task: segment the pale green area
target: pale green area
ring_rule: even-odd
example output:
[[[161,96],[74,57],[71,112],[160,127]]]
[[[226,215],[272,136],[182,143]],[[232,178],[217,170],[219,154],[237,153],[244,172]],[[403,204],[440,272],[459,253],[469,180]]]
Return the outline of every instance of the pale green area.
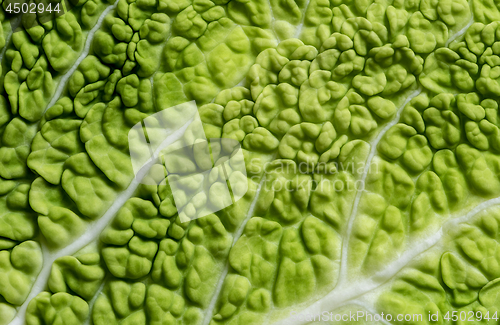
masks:
[[[498,303],[498,284],[499,270],[497,266],[498,257],[495,252],[498,246],[498,236],[499,210],[497,206],[486,210],[473,217],[470,221],[462,223],[446,234],[442,240],[443,244],[441,248],[432,250],[424,254],[401,271],[387,288],[382,291],[377,302],[377,309],[392,313],[429,314],[439,314],[439,323],[451,323],[452,312],[456,311],[456,315],[467,315],[474,323],[487,324],[496,324],[497,320],[492,319],[499,313]],[[426,317],[419,324],[431,324]],[[448,310],[450,320],[445,319]]]

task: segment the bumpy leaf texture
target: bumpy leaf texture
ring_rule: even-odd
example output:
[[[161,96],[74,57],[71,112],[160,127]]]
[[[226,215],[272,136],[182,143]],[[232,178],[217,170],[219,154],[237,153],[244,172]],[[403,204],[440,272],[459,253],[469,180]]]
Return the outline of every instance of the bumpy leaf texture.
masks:
[[[184,325],[345,323],[368,324],[469,324],[465,319],[496,325],[500,308],[500,3],[493,0],[121,0],[71,0],[60,4],[65,13],[52,18],[10,13],[14,0],[2,0],[0,23],[0,324]],[[127,136],[131,128],[156,112],[195,100],[207,139],[226,138],[239,141],[243,151],[248,189],[244,197],[223,210],[186,222],[179,217],[172,191],[161,164],[152,164],[144,176],[148,183],[134,177]],[[349,313],[391,314],[392,319],[346,318]],[[195,210],[208,201],[217,203],[217,195],[202,196]],[[179,159],[176,168],[190,167]]]

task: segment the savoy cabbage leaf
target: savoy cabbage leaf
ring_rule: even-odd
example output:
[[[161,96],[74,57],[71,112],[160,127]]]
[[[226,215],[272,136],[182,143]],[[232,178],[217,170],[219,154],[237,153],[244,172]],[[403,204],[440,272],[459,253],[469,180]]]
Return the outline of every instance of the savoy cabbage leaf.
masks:
[[[500,4],[492,0],[288,0],[72,0],[64,2],[2,0],[0,18],[0,324],[38,325],[179,324],[203,325],[340,323],[381,324],[444,324],[470,321],[497,325],[500,311],[500,114]],[[188,103],[194,103],[198,123],[187,125],[171,144],[177,149],[139,166],[139,175],[132,156],[153,154],[133,148],[131,140],[163,141],[151,128],[151,118],[174,107],[182,108],[164,122],[184,125],[190,116]],[[206,192],[177,196],[180,188],[196,189],[201,183],[208,187]],[[235,142],[239,153],[222,154]],[[63,10],[57,14],[48,12],[49,6]],[[34,13],[23,11],[26,5],[36,8]]]

